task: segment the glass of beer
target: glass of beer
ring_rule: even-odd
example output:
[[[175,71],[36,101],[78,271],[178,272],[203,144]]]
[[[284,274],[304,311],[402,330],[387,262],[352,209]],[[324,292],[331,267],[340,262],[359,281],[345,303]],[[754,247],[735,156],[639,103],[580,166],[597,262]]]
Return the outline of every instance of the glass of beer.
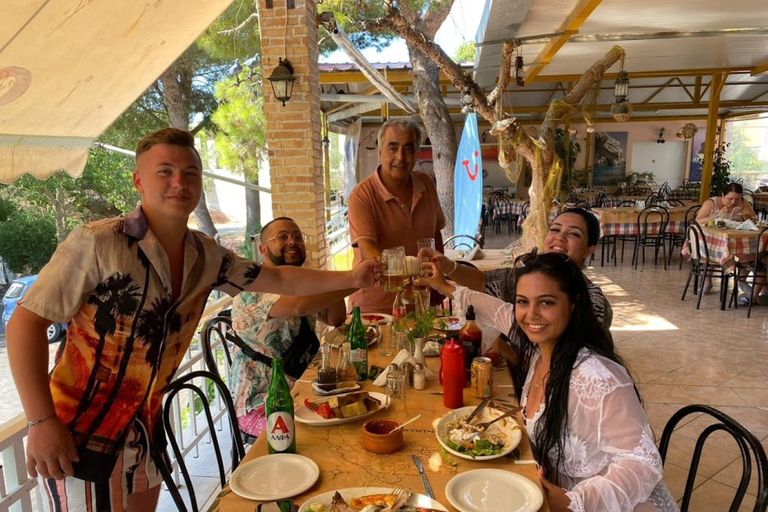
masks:
[[[383,280],[382,287],[385,291],[392,292],[403,291],[406,279],[405,272],[405,250],[403,246],[383,250],[381,255]]]

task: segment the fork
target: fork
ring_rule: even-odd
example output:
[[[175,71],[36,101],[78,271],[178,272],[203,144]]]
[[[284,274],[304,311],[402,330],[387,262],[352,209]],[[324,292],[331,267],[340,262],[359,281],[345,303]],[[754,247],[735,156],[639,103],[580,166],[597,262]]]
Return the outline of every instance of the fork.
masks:
[[[399,500],[404,496],[405,496],[407,492],[406,488],[399,484],[397,484],[391,492],[391,494],[394,494],[397,498]]]
[[[491,425],[503,419],[514,415],[521,411],[523,407],[514,407],[510,409],[510,410],[503,414],[490,421],[485,422],[476,424],[477,428],[478,427],[482,429],[477,433],[481,434],[485,432]]]

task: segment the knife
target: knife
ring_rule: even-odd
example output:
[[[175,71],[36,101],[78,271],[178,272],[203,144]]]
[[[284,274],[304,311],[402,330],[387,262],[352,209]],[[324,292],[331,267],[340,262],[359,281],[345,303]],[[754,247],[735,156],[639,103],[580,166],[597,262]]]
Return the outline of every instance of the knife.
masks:
[[[425,492],[428,497],[432,499],[436,499],[430,485],[427,479],[422,462],[417,455],[412,455],[412,458],[417,469],[421,477]]]
[[[470,424],[473,419],[484,409],[489,402],[491,398],[484,398],[481,402],[471,413],[464,421],[465,423]]]

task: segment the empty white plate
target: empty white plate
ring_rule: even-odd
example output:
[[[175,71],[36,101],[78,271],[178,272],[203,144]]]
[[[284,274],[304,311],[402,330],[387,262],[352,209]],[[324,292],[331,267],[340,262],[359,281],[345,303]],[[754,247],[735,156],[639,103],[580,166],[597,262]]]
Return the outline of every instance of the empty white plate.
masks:
[[[446,496],[449,502],[461,512],[497,512],[501,510],[508,512],[537,512],[543,503],[543,494],[537,485],[527,478],[512,472],[495,469],[479,469],[461,473],[451,479],[446,487]]]
[[[309,489],[319,479],[319,468],[311,459],[297,454],[273,454],[264,456],[240,465],[233,474],[230,480],[230,486],[233,492],[244,498],[263,501],[286,499],[297,495]]]

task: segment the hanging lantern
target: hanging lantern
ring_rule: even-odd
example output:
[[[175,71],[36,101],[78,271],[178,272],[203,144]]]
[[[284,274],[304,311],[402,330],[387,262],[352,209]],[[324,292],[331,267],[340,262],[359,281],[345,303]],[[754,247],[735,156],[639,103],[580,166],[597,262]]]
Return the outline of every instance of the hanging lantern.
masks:
[[[523,56],[518,54],[515,59],[515,80],[517,85],[521,86],[521,87],[525,85],[524,77],[525,77]]]
[[[630,120],[632,111],[631,105],[628,100],[629,81],[628,74],[624,69],[624,55],[621,56],[621,69],[614,83],[614,101],[611,107],[611,113],[613,118],[618,122],[625,122]]]
[[[272,87],[274,95],[278,101],[282,102],[283,106],[291,98],[294,82],[296,78],[293,74],[293,69],[288,59],[279,58],[279,63],[268,78]]]

